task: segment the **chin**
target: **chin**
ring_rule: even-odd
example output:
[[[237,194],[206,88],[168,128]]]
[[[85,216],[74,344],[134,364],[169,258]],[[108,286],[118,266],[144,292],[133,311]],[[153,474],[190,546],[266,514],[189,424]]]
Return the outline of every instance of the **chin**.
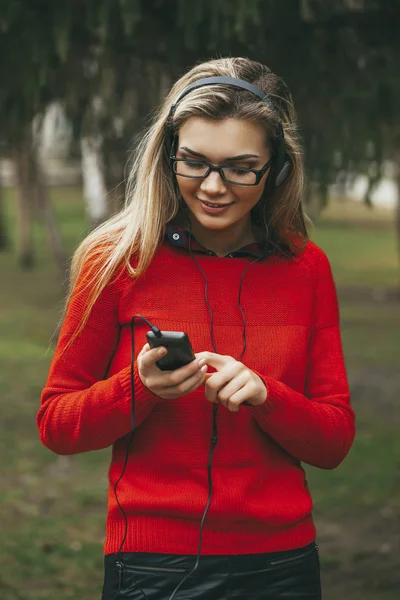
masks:
[[[192,211],[194,217],[202,227],[211,230],[219,231],[220,230],[226,229],[235,224],[237,220],[228,219],[217,216],[200,215],[196,212]]]

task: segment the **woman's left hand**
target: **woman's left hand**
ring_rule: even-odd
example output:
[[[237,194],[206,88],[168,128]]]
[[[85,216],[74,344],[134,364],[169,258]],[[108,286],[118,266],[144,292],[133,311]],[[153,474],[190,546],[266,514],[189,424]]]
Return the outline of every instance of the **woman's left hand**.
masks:
[[[205,391],[206,398],[211,402],[220,403],[233,412],[237,412],[241,404],[245,402],[254,406],[262,404],[267,399],[267,389],[264,383],[258,375],[248,368],[242,363],[229,356],[208,352],[202,352],[195,355],[199,358],[204,358],[207,365],[216,369],[215,373],[206,374]]]

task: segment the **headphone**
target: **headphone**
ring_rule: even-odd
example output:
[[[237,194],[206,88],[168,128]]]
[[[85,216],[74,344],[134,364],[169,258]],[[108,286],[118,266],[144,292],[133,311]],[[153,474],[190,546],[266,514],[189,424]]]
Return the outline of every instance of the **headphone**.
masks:
[[[183,90],[175,102],[171,106],[166,123],[166,141],[168,156],[169,159],[175,139],[172,122],[176,107],[183,98],[194,89],[204,86],[218,84],[231,86],[247,90],[255,95],[265,102],[275,114],[275,110],[273,104],[269,96],[252,84],[244,80],[222,76],[214,76],[200,79],[191,84]],[[291,167],[291,163],[285,149],[285,140],[282,122],[279,118],[277,133],[277,149],[273,166],[268,176],[267,180],[274,187],[280,186],[286,179],[289,174]]]
[[[132,401],[132,431],[128,442],[122,471],[114,486],[114,493],[117,504],[122,513],[125,525],[124,532],[117,554],[116,566],[119,572],[119,588],[117,592],[117,598],[121,588],[122,574],[124,566],[121,554],[128,532],[128,522],[126,514],[118,499],[117,487],[125,472],[129,456],[130,447],[133,439],[135,427],[134,413],[135,397],[134,374],[134,361],[135,357],[134,344],[134,320],[139,318],[149,326],[158,338],[161,334],[160,330],[141,315],[133,315],[130,325],[131,329],[131,368],[130,373]],[[194,89],[207,85],[220,84],[232,86],[250,91],[267,103],[270,108],[274,110],[273,104],[268,96],[255,86],[243,80],[227,77],[209,77],[198,80],[185,88],[170,109],[166,124],[166,148],[169,159],[175,140],[175,136],[172,124],[172,120],[176,107],[180,100]],[[213,406],[213,420],[212,435],[207,468],[208,472],[208,500],[202,516],[199,532],[199,540],[195,563],[191,570],[180,581],[173,591],[168,600],[173,600],[181,587],[190,576],[196,571],[199,566],[204,522],[211,502],[213,490],[212,481],[212,456],[218,440],[217,418],[218,404]],[[285,149],[284,133],[282,123],[279,118],[277,136],[277,149],[275,157],[275,163],[267,178],[267,182],[276,187],[280,186],[286,179],[291,169],[291,163]],[[215,353],[218,353],[215,343],[213,329],[213,314],[208,297],[208,281],[205,272],[192,253],[191,244],[191,232],[190,230],[189,245],[190,255],[202,274],[205,281],[204,295],[210,315],[211,327],[210,331],[212,344]],[[241,293],[243,280],[248,268],[262,258],[261,255],[247,265],[242,274],[239,287],[238,304],[243,319],[243,347],[239,360],[241,360],[246,348],[246,321],[241,302]],[[133,584],[142,594],[144,598],[148,597],[133,579]]]

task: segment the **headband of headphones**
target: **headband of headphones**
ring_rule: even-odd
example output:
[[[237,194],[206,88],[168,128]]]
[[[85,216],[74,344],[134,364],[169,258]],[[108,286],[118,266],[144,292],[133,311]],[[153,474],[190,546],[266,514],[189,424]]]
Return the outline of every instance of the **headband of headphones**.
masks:
[[[273,112],[275,110],[272,102],[268,95],[252,84],[244,80],[222,76],[216,76],[214,77],[208,77],[197,80],[184,89],[171,107],[167,121],[167,138],[168,150],[171,150],[173,137],[172,130],[172,126],[171,122],[177,105],[184,97],[194,89],[205,86],[219,84],[224,85],[228,85],[246,90],[254,94],[266,103]],[[279,186],[286,178],[290,170],[290,162],[285,159],[285,144],[283,126],[280,118],[278,123],[277,140],[276,167],[274,170],[275,174],[273,178],[275,186]]]
[[[203,78],[191,84],[186,88],[183,91],[179,96],[171,108],[172,113],[173,113],[177,105],[184,96],[194,89],[208,85],[221,84],[228,85],[246,90],[251,92],[267,103],[273,111],[273,106],[269,97],[257,87],[250,83],[244,80],[222,76],[216,76],[212,77]]]

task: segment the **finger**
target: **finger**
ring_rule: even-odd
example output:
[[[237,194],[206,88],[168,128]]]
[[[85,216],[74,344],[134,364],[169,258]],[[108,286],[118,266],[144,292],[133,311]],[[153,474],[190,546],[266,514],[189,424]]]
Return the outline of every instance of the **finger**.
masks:
[[[204,383],[206,383],[208,380],[214,373],[205,373],[204,379]]]
[[[203,365],[197,372],[185,380],[178,385],[171,388],[167,388],[168,391],[173,389],[178,392],[180,396],[185,395],[193,391],[199,387],[203,382],[206,372],[207,366]]]
[[[142,348],[139,353],[138,356],[143,356],[146,352],[150,350],[150,346],[147,342]]]
[[[211,376],[207,381],[205,387],[205,395],[208,401],[213,402],[218,402],[217,394],[225,385],[231,381],[234,375],[230,370],[226,369],[222,371],[214,373]]]
[[[233,357],[218,354],[206,351],[195,354],[196,357],[205,359],[207,365],[213,367],[218,370],[222,368],[228,363],[235,360]]]
[[[247,383],[243,387],[230,397],[227,407],[231,412],[238,412],[240,405],[244,403],[249,401],[254,393],[252,386]]]
[[[196,359],[200,360],[202,358],[207,359],[207,356],[213,353],[211,353],[207,351],[202,351],[204,352],[195,353],[195,355]]]
[[[143,372],[153,367],[158,360],[167,354],[167,349],[162,346],[156,348],[150,349],[144,353],[141,357],[141,368]]]
[[[224,387],[219,390],[217,394],[217,398],[221,403],[226,404],[229,402],[230,398],[248,382],[248,377],[246,372],[241,372],[227,383]]]
[[[196,374],[200,371],[201,367],[205,365],[205,362],[203,358],[192,360],[189,364],[169,372],[168,379],[166,382],[167,387],[171,387],[178,386],[189,378]]]

